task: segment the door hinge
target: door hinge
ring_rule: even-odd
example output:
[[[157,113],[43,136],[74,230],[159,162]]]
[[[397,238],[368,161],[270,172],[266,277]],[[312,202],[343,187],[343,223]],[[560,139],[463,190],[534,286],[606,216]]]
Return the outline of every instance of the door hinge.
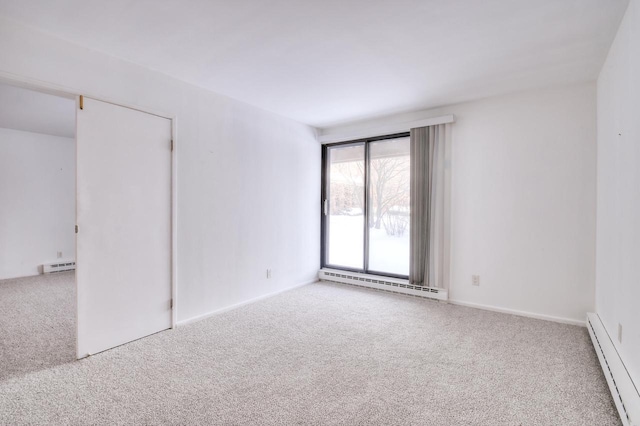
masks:
[[[84,99],[83,95],[80,95],[79,98],[79,109],[82,110],[84,109]]]
[[[173,309],[174,307],[174,301],[172,298],[170,301],[170,308]]]
[[[75,224],[75,233],[77,234],[78,233],[78,229],[79,229],[77,224],[76,226]]]
[[[325,216],[328,214],[328,201],[326,198],[323,203],[323,212]]]
[[[170,149],[173,153],[174,147],[174,143],[173,138],[170,142]]]

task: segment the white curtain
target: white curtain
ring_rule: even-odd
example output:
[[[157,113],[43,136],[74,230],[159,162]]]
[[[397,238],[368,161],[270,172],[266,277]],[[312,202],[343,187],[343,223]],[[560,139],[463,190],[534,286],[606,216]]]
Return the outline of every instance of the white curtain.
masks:
[[[445,181],[447,126],[443,124],[411,129],[410,135],[411,157],[411,174],[410,203],[411,209],[410,232],[410,270],[409,279],[411,284],[442,288],[446,288],[448,276],[447,269],[448,265],[446,249],[446,196],[445,191],[447,186]]]

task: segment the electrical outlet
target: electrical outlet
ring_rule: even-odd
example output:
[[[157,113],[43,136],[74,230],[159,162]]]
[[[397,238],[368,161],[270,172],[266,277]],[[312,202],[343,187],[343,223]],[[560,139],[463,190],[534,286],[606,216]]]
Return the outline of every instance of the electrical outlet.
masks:
[[[57,253],[57,257],[58,259],[62,258],[63,254],[63,252],[59,251]]]
[[[622,343],[622,324],[619,323],[618,326],[618,339],[619,343]]]
[[[266,275],[267,279],[270,279],[272,275],[272,271],[271,269],[267,269]]]
[[[480,284],[480,276],[478,275],[472,275],[472,285],[475,286],[479,286]]]

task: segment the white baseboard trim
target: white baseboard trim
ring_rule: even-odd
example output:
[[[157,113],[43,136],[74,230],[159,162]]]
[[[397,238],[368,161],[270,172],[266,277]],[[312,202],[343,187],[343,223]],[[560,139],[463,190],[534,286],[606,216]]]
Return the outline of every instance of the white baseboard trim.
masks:
[[[586,327],[586,322],[584,321],[567,318],[534,313],[530,312],[511,309],[498,307],[490,305],[479,304],[465,301],[449,299],[449,303],[462,306],[509,314],[531,318],[579,326]]]
[[[635,426],[640,425],[640,394],[626,368],[606,328],[597,313],[587,313],[588,330],[596,353],[600,362],[605,377],[610,389],[612,397],[624,426]]]
[[[38,269],[38,272],[32,273],[30,273],[26,275],[11,276],[5,277],[0,277],[0,281],[17,279],[24,278],[33,277],[41,275],[43,275]]]
[[[250,299],[246,301],[225,307],[186,319],[177,321],[176,326],[180,326],[203,320],[213,316],[239,308],[277,295],[294,289],[318,282],[318,278],[313,280],[280,290]]]

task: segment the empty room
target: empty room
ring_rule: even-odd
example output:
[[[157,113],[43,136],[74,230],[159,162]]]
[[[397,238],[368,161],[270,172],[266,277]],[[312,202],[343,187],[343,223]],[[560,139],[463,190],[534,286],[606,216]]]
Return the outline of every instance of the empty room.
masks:
[[[292,1],[0,0],[0,425],[640,425],[640,0],[520,0]]]

